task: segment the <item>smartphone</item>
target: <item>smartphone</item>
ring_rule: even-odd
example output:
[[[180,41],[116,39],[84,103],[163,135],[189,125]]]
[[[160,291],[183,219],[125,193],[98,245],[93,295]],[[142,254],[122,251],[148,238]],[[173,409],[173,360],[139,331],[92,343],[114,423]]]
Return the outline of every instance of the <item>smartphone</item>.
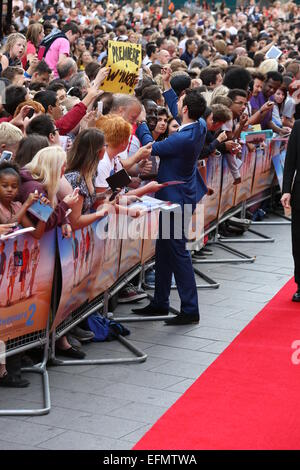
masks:
[[[12,159],[12,155],[13,155],[11,151],[8,151],[4,150],[1,155],[0,159],[0,163],[4,161],[10,161]]]
[[[100,101],[98,101],[97,106],[97,117],[101,116],[103,112],[103,103],[100,99]]]
[[[122,169],[106,179],[107,182],[112,190],[115,191],[119,188],[123,188],[128,185],[131,181],[131,179],[125,169]]]
[[[26,117],[31,118],[32,118],[35,112],[35,111],[33,108],[29,110]]]
[[[68,137],[69,136],[61,136],[59,137],[60,145],[65,152],[67,151]]]

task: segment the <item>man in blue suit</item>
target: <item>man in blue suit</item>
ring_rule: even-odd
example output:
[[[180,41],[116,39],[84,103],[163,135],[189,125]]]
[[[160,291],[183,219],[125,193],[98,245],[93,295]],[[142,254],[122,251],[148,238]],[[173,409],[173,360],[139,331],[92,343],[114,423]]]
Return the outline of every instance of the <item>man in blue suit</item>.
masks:
[[[173,134],[163,141],[153,143],[151,155],[158,156],[160,160],[157,181],[161,183],[174,180],[184,181],[184,184],[164,187],[157,193],[157,198],[165,201],[169,201],[179,204],[181,208],[181,213],[179,217],[171,213],[170,222],[170,236],[166,239],[163,232],[163,218],[160,214],[160,227],[159,236],[156,244],[155,267],[155,289],[154,300],[147,307],[140,309],[134,309],[133,312],[142,315],[165,315],[169,313],[169,300],[172,276],[174,274],[181,302],[180,314],[174,318],[166,320],[166,324],[171,325],[195,323],[199,322],[198,298],[194,272],[189,251],[185,248],[187,241],[185,227],[197,204],[206,193],[207,189],[197,169],[197,160],[204,144],[206,132],[206,122],[201,118],[206,108],[205,99],[196,88],[185,92],[178,100],[177,106],[178,116],[182,123],[177,133]],[[143,145],[154,140],[145,122],[140,122],[136,134]],[[188,211],[188,216],[184,215],[184,211]],[[175,93],[171,89],[170,94]],[[178,235],[178,226],[180,231]]]

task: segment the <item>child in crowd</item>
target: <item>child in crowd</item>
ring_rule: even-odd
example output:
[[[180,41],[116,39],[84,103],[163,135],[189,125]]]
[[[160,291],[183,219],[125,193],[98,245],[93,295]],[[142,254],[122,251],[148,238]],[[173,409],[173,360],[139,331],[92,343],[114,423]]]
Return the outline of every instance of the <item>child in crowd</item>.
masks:
[[[15,200],[18,194],[20,185],[20,173],[17,165],[11,162],[3,161],[0,165],[0,223],[10,223],[14,222],[23,225],[23,227],[31,227],[33,224],[26,214],[31,205],[39,199],[39,194],[35,193],[31,193],[23,204]],[[36,238],[40,238],[44,234],[45,223],[39,220],[32,235]],[[49,202],[43,197],[43,203]]]

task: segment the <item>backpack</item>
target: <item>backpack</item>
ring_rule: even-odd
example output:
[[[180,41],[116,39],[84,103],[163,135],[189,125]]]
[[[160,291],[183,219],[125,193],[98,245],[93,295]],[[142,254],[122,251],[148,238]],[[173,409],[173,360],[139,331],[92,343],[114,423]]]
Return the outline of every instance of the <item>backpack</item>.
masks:
[[[125,336],[130,334],[130,331],[122,325],[101,315],[98,313],[92,313],[87,319],[87,323],[89,328],[95,335],[92,341],[97,342],[107,341],[111,341],[115,339],[120,335]]]
[[[51,46],[55,40],[59,38],[63,38],[67,39],[66,35],[63,32],[59,31],[59,32],[52,34],[50,34],[44,38],[40,44],[39,48],[38,53],[39,60],[42,60],[46,55]]]

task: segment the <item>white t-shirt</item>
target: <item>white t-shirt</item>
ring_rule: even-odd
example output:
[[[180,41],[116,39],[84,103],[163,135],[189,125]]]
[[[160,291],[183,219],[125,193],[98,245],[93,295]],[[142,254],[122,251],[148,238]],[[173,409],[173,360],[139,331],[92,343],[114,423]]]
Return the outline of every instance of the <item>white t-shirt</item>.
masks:
[[[128,146],[125,151],[122,152],[118,155],[121,160],[124,160],[132,156],[138,151],[141,146],[139,139],[134,135],[132,134],[129,139]]]
[[[233,120],[230,120],[226,122],[222,125],[221,130],[223,131],[227,131],[232,132],[233,128]]]
[[[185,39],[181,40],[179,44],[179,50],[182,50],[182,53],[184,53],[187,39],[186,37]]]
[[[295,113],[296,104],[293,98],[289,96],[288,96],[286,100],[285,101],[282,114],[285,117],[290,119],[293,118],[293,117]]]
[[[95,181],[95,187],[98,188],[108,188],[109,186],[106,180],[109,176],[111,176],[116,172],[120,171],[123,167],[119,160],[118,156],[115,157],[111,160],[108,155],[106,151],[103,158],[103,159],[99,161],[98,167],[97,170],[98,174]]]

